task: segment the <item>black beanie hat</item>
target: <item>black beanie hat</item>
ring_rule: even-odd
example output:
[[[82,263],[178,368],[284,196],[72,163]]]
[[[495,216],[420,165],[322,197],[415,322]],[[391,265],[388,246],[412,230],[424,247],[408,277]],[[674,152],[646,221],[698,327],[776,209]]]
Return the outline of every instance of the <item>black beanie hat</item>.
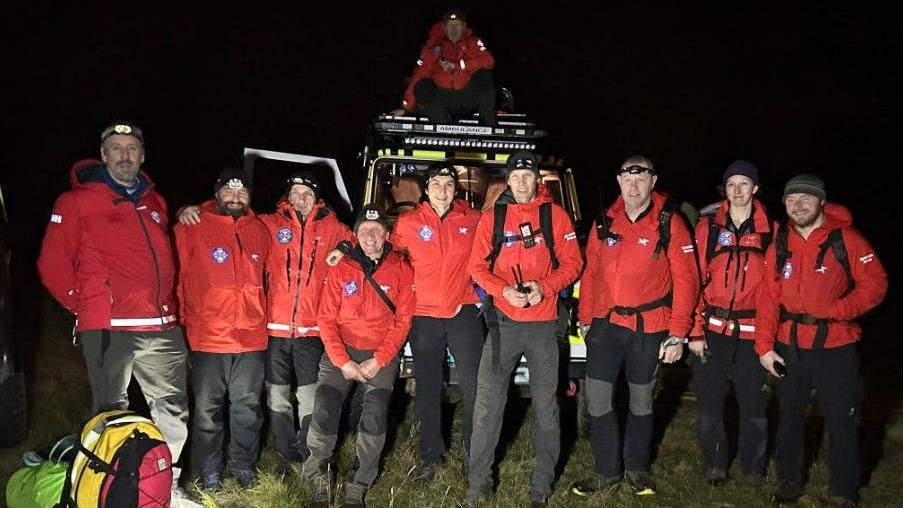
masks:
[[[306,172],[297,171],[291,174],[286,181],[286,188],[285,193],[287,197],[290,192],[293,185],[303,185],[309,187],[315,193],[315,201],[320,199],[320,185],[316,177]]]
[[[379,223],[386,229],[387,233],[390,229],[387,216],[380,206],[373,204],[368,204],[363,207],[358,214],[353,227],[354,233],[357,233],[359,226],[364,222],[371,221]]]
[[[228,185],[231,188],[237,188],[246,187],[250,193],[251,192],[252,186],[251,180],[247,174],[242,169],[236,168],[226,168],[221,171],[218,176],[214,186],[214,193],[216,193],[223,187]]]

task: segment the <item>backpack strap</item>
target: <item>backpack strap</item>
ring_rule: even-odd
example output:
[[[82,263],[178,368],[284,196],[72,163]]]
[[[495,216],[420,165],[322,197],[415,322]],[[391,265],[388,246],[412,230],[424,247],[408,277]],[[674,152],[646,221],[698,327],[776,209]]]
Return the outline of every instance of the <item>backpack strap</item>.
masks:
[[[493,208],[494,212],[494,216],[492,240],[492,248],[490,252],[484,259],[489,262],[489,270],[491,273],[494,269],[495,262],[500,252],[504,239],[504,227],[507,211],[507,205],[503,203],[496,203]]]
[[[781,224],[779,227],[775,236],[775,245],[776,257],[775,270],[780,274],[788,259],[792,259],[792,253],[788,250],[789,230],[786,224]]]
[[[364,271],[364,275],[366,279],[371,285],[373,287],[377,294],[391,311],[394,315],[396,312],[396,307],[389,297],[377,282],[373,279],[372,275]]]
[[[658,225],[659,238],[652,256],[653,260],[657,259],[660,253],[664,250],[667,256],[667,250],[669,246],[671,236],[670,225],[673,217],[677,212],[680,203],[669,197],[667,197],[659,214],[659,227]]]
[[[550,202],[544,202],[539,206],[540,224],[540,228],[543,234],[543,239],[549,251],[551,265],[553,270],[558,268],[559,264],[554,248],[554,237],[552,225],[551,212],[552,211]]]
[[[820,245],[815,264],[817,269],[823,266],[825,256],[828,248],[830,248],[839,264],[843,267],[846,277],[846,287],[839,297],[842,298],[851,292],[855,288],[856,284],[852,276],[851,267],[848,254],[844,243],[841,229],[837,228],[830,231],[825,241]]]
[[[714,214],[708,216],[708,233],[706,241],[705,259],[707,264],[709,264],[714,256],[718,237],[721,231],[721,226],[714,221]]]

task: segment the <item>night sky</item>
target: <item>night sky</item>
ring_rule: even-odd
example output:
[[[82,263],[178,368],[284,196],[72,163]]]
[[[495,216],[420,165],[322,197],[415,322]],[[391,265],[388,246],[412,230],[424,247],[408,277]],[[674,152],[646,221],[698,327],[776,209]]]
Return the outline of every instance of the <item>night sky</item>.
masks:
[[[660,172],[660,187],[699,206],[716,201],[721,172],[734,158],[747,158],[760,166],[763,198],[775,217],[784,218],[778,203],[784,182],[796,172],[818,172],[827,182],[829,199],[850,205],[857,225],[873,243],[891,274],[893,296],[900,248],[897,214],[903,88],[900,75],[901,38],[896,16],[847,4],[844,8],[735,6],[602,7],[595,10],[565,9],[566,1],[528,9],[525,2],[458,2],[468,11],[470,23],[496,57],[496,83],[514,90],[517,106],[550,132],[554,151],[575,169],[586,215],[598,212],[600,192],[608,202],[618,193],[613,171],[625,156],[638,151],[650,155]],[[370,5],[296,2],[291,9],[244,1],[237,7],[165,6],[158,2],[72,3],[52,7],[33,2],[0,1],[0,23],[3,55],[2,108],[4,149],[0,155],[0,176],[9,204],[20,293],[37,284],[33,265],[53,199],[68,187],[69,166],[79,158],[98,157],[99,131],[114,118],[127,118],[144,128],[147,144],[146,168],[172,209],[210,197],[214,176],[224,164],[237,164],[244,146],[333,157],[338,160],[353,199],[360,195],[362,180],[358,159],[369,119],[396,107],[428,30],[446,4],[375,2]],[[884,309],[895,305],[890,295]]]

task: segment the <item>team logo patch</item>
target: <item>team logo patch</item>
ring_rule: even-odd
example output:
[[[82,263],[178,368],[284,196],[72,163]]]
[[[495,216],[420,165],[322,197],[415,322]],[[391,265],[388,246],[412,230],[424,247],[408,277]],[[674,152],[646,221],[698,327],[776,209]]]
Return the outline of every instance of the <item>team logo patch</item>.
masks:
[[[793,266],[791,262],[787,261],[784,266],[782,270],[782,274],[784,279],[790,279],[791,276],[793,271]]]
[[[434,231],[429,226],[425,225],[419,229],[418,234],[422,241],[428,242],[432,240],[434,236]]]
[[[638,244],[645,246],[648,244],[649,240],[649,239],[640,237],[642,238],[638,238]]]
[[[867,255],[860,257],[859,260],[862,264],[867,264],[873,261],[874,259],[874,254],[867,254]]]
[[[374,210],[370,209],[372,210],[367,210],[365,213],[365,218],[366,220],[375,221],[379,219],[379,212],[376,210]]]
[[[281,228],[276,232],[277,241],[282,244],[286,244],[290,243],[293,237],[292,229],[288,228]]]
[[[50,220],[50,221],[54,223],[61,224],[62,222],[62,216],[58,214],[52,214]]]
[[[158,472],[164,471],[167,467],[167,462],[165,458],[161,458],[157,460],[157,464]]]
[[[507,247],[511,247],[516,244],[517,238],[517,234],[511,231],[504,231],[503,237],[505,241],[504,246]]]
[[[719,245],[727,247],[733,246],[734,242],[734,237],[732,233],[728,231],[721,231],[718,236],[717,240]]]
[[[822,274],[826,274],[828,267],[823,265],[818,268],[815,271]]]
[[[609,247],[614,247],[618,242],[619,241],[615,238],[611,237],[607,237],[605,240],[606,245]]]
[[[465,235],[467,234],[469,229],[466,227],[463,227],[459,228],[459,233],[463,235]]]
[[[355,294],[359,289],[358,284],[354,281],[348,281],[344,286],[343,291],[346,296],[351,296]]]
[[[155,222],[159,224],[161,223],[161,218],[160,214],[156,211],[152,211],[150,214],[150,218]]]
[[[228,259],[229,255],[228,251],[224,248],[220,247],[217,247],[212,250],[211,255],[215,262],[221,264],[225,263]]]

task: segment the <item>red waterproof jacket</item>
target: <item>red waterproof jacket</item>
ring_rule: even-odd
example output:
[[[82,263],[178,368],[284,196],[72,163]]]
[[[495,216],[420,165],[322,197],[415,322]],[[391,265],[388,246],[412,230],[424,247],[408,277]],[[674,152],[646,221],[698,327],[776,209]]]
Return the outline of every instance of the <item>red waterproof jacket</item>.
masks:
[[[452,43],[447,37],[444,31],[444,23],[440,22],[433,26],[429,33],[428,39],[423,47],[403,99],[402,107],[409,112],[413,111],[416,101],[413,91],[417,83],[424,79],[430,79],[441,88],[460,90],[469,85],[472,74],[481,69],[493,69],[494,59],[481,40],[467,27],[458,43]],[[450,72],[444,70],[440,64],[441,59],[455,63],[455,68]]]
[[[806,240],[796,230],[792,221],[788,221],[788,249],[791,254],[783,267],[776,267],[776,247],[774,241],[766,253],[766,270],[762,289],[759,294],[755,349],[760,356],[774,349],[775,340],[788,345],[792,321],[780,322],[780,306],[792,313],[803,313],[818,318],[831,319],[824,347],[833,348],[856,342],[861,338],[861,328],[854,320],[883,301],[887,288],[887,275],[873,248],[857,229],[852,227],[852,216],[844,206],[827,203],[824,208],[825,223],[811,232]],[[855,289],[841,297],[847,286],[845,270],[835,257],[832,249],[827,250],[822,266],[815,266],[819,250],[831,231],[840,228],[851,266]],[[816,324],[797,324],[798,348],[812,349],[817,329]]]
[[[704,328],[716,333],[732,336],[739,330],[739,338],[753,340],[755,330],[755,318],[725,316],[723,311],[755,311],[758,293],[765,270],[765,252],[772,239],[774,226],[768,217],[765,207],[754,199],[752,217],[740,227],[739,235],[729,217],[729,202],[725,200],[714,215],[701,219],[696,228],[696,242],[704,287],[695,318],[693,337],[702,337]],[[711,237],[713,250],[711,261],[706,261],[708,244]]]
[[[154,191],[153,184],[145,173],[140,173],[144,188],[131,199],[126,199],[105,182],[109,177],[102,161],[82,160],[73,165],[71,172],[72,189],[62,194],[54,205],[38,261],[38,269],[43,283],[54,298],[64,307],[77,316],[76,330],[107,329],[141,331],[152,331],[171,328],[176,322],[176,310],[173,296],[175,268],[168,229],[167,206],[162,197]]]
[[[269,335],[282,338],[301,337],[316,337],[320,335],[317,325],[317,311],[328,266],[325,261],[327,255],[341,240],[351,240],[353,237],[349,228],[338,220],[334,212],[329,209],[322,200],[315,205],[303,225],[292,205],[287,201],[283,200],[278,203],[276,213],[258,216],[268,229],[271,245],[270,255],[267,268],[268,274],[267,309],[268,320],[267,327]]]
[[[653,254],[659,241],[659,219],[666,197],[653,191],[650,207],[632,223],[626,215],[623,198],[619,197],[606,213],[612,221],[610,231],[619,237],[599,240],[595,222],[590,231],[586,254],[587,258],[586,269],[581,280],[578,316],[581,323],[590,324],[595,317],[609,317],[610,322],[637,331],[637,315],[622,315],[612,311],[613,307],[638,307],[660,299],[672,293],[672,304],[642,312],[644,333],[652,333],[667,330],[671,336],[686,337],[691,331],[699,296],[700,284],[694,244],[690,231],[682,219],[675,215],[670,222],[670,238],[667,253],[663,251],[654,259]]]
[[[240,353],[267,349],[264,273],[270,248],[269,236],[265,227],[249,209],[247,215],[235,220],[230,216],[217,214],[215,201],[208,201],[201,206],[201,224],[190,226],[175,224],[174,234],[179,262],[179,277],[176,291],[180,304],[180,317],[185,326],[189,343],[193,351],[213,353]]]
[[[463,305],[479,303],[479,299],[474,291],[467,264],[481,214],[462,200],[455,200],[444,217],[440,218],[428,202],[421,203],[418,207],[403,214],[398,218],[391,241],[396,250],[406,252],[414,269],[414,281],[416,289],[416,306],[415,315],[442,318],[454,317]]]
[[[318,313],[318,323],[324,348],[332,364],[340,368],[350,360],[345,345],[362,350],[374,350],[373,356],[382,368],[388,365],[398,353],[407,338],[415,305],[412,268],[400,254],[391,251],[392,246],[387,243],[384,253],[371,275],[397,308],[394,314],[365,277],[361,264],[356,260],[364,258],[359,246],[328,271]]]
[[[554,239],[554,250],[560,266],[552,270],[550,255],[541,231],[539,211],[541,203],[553,201],[544,186],[539,186],[536,197],[532,202],[522,204],[508,203],[504,226],[504,236],[513,240],[503,243],[492,272],[486,259],[492,249],[493,240],[494,208],[486,212],[479,223],[469,263],[471,275],[480,287],[493,297],[495,307],[516,322],[549,321],[557,318],[557,305],[558,293],[576,281],[583,266],[583,262],[571,219],[565,210],[555,203],[551,204],[552,228]],[[516,308],[501,296],[505,287],[516,283],[511,269],[520,264],[523,281],[536,281],[542,288],[544,297],[539,304],[526,308]],[[520,225],[528,222],[536,238],[536,244],[528,249],[519,237]]]

